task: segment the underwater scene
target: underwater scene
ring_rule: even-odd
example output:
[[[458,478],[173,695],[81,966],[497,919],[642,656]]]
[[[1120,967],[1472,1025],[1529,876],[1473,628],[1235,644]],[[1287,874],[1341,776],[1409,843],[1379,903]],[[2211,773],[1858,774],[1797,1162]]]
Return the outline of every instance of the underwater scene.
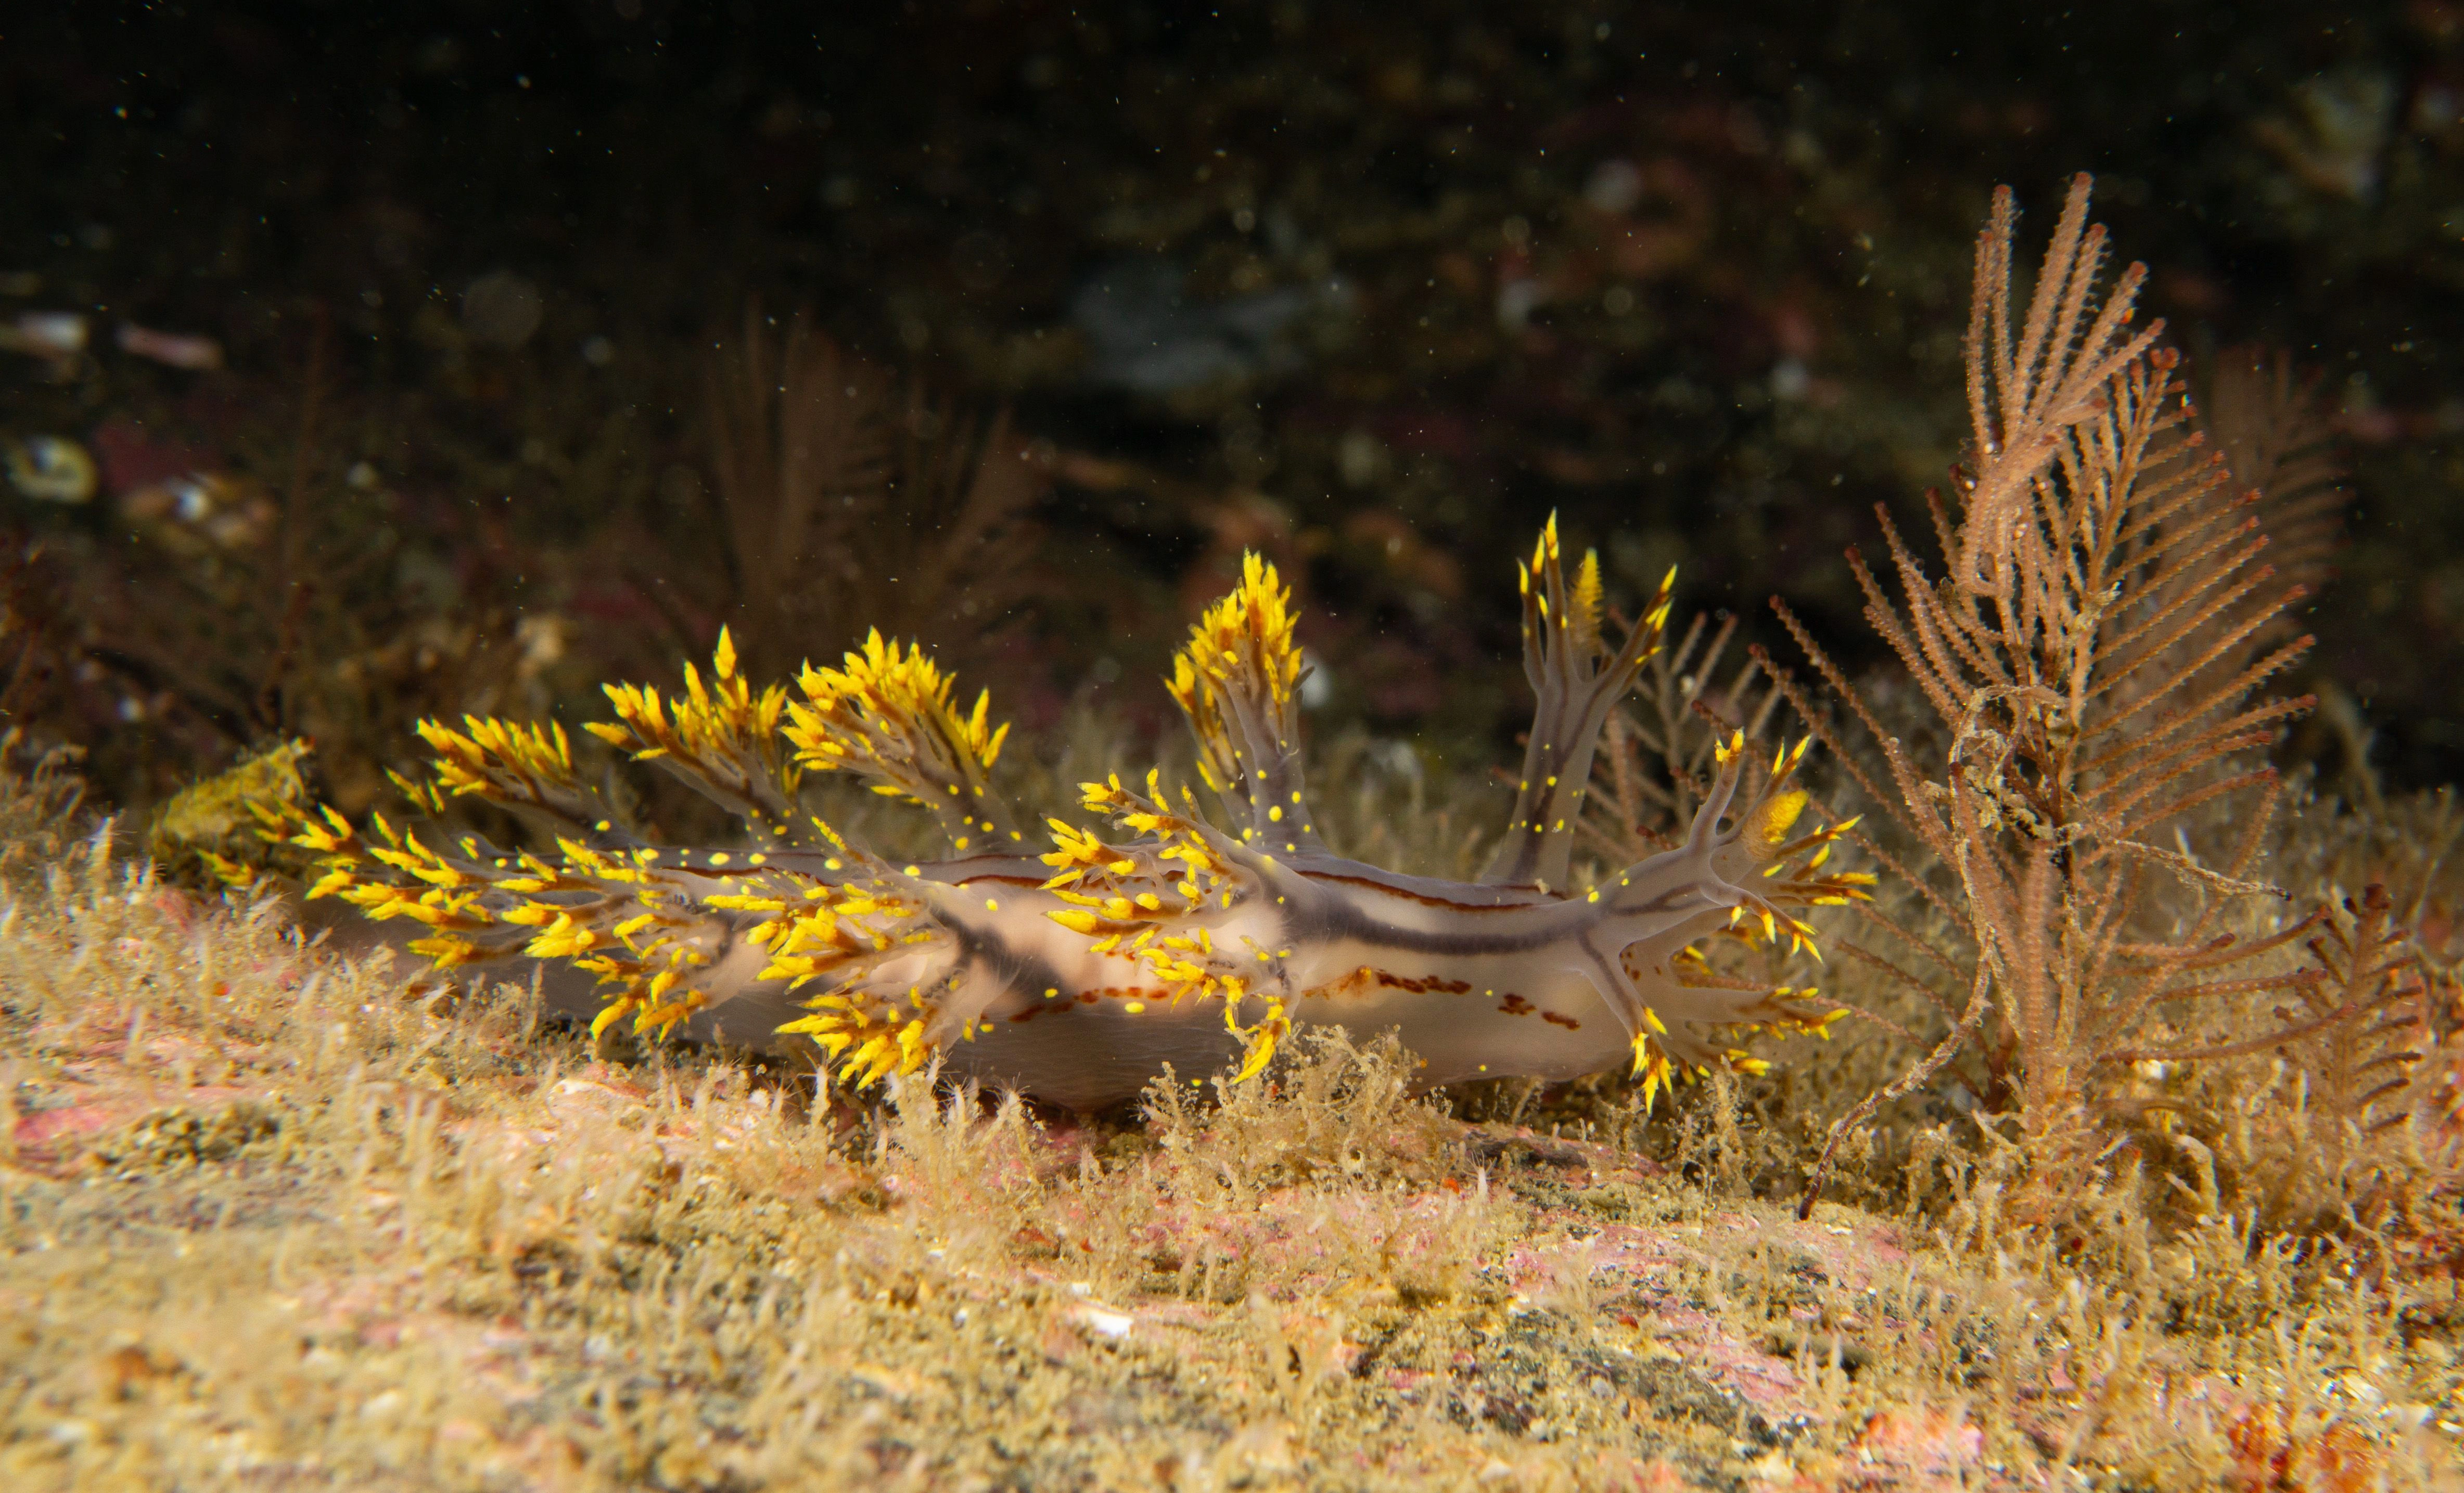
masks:
[[[2464,1489],[2464,4],[1958,6],[980,3],[870,8],[621,0],[396,8],[244,1],[37,7],[0,19],[0,1486],[45,1489]]]

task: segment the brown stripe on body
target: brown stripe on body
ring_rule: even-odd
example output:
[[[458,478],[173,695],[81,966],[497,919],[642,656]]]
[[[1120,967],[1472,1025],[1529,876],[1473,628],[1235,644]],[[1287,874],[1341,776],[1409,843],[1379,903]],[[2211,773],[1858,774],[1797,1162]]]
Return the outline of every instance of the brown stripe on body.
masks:
[[[1434,976],[1415,977],[1402,976],[1364,964],[1334,979],[1302,992],[1304,998],[1340,999],[1346,997],[1366,997],[1383,989],[1414,994],[1467,994],[1471,987],[1467,982]]]
[[[1109,986],[1075,991],[1066,996],[1046,999],[1010,1015],[1007,1020],[1014,1023],[1023,1023],[1043,1013],[1073,1010],[1082,1005],[1096,1005],[1107,999],[1167,1002],[1167,999],[1155,990],[1145,987],[1124,987]]]
[[[1335,874],[1301,868],[1300,875],[1308,881],[1366,889],[1389,897],[1428,907],[1464,912],[1510,912],[1527,911],[1535,906],[1544,906],[1565,899],[1540,895],[1521,902],[1469,902],[1399,888],[1372,878]]]

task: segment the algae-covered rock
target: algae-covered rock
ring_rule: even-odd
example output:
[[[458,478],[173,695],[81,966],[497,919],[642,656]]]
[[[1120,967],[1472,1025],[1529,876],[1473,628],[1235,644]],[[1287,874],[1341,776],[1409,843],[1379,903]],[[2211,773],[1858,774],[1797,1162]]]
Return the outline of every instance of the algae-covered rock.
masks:
[[[269,815],[279,818],[286,809],[303,809],[315,801],[306,767],[313,749],[304,739],[293,738],[257,752],[228,770],[187,787],[165,803],[147,831],[147,850],[161,874],[166,878],[209,885],[248,886],[268,870],[280,870],[281,848],[257,833]]]

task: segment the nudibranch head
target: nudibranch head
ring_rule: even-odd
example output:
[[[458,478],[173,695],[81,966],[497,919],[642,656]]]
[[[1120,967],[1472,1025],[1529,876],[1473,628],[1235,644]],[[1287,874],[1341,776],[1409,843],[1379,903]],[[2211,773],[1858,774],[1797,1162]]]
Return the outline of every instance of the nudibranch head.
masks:
[[[1796,781],[1809,743],[1781,748],[1764,768],[1741,731],[1717,743],[1715,775],[1682,844],[1575,888],[1572,854],[1602,728],[1664,633],[1674,573],[1621,639],[1607,637],[1601,567],[1589,553],[1569,581],[1553,517],[1519,570],[1526,666],[1539,699],[1508,833],[1479,882],[1409,877],[1335,856],[1323,842],[1302,775],[1297,693],[1307,670],[1289,594],[1271,563],[1246,555],[1238,585],[1194,625],[1166,686],[1188,718],[1219,818],[1151,772],[1140,789],[1114,777],[1081,789],[1092,825],[1051,818],[1048,848],[1031,846],[989,774],[1006,737],[983,692],[962,711],[954,681],[928,654],[873,632],[836,668],[803,668],[797,690],[753,688],[723,630],[707,675],[688,665],[681,693],[630,684],[607,688],[617,718],[586,729],[631,757],[670,772],[742,818],[751,848],[695,849],[648,844],[580,776],[563,729],[474,717],[419,727],[436,757],[425,780],[397,779],[425,815],[477,797],[544,826],[555,850],[513,850],[370,819],[366,832],[331,809],[276,816],[271,829],[322,865],[311,894],[425,926],[412,947],[445,968],[521,957],[580,969],[599,984],[593,1028],[700,1029],[733,1009],[801,1008],[775,1032],[811,1042],[840,1080],[858,1087],[937,1062],[1083,1107],[1133,1096],[1163,1065],[1253,1077],[1301,1023],[1397,1030],[1431,1084],[1485,1075],[1568,1077],[1630,1063],[1647,1097],[1715,1065],[1751,1074],[1767,1065],[1739,1044],[1753,1033],[1824,1035],[1839,1016],[1808,988],[1758,985],[1717,971],[1704,950],[1720,937],[1767,942],[1819,959],[1806,911],[1864,897],[1872,877],[1824,868],[1854,820],[1798,827],[1816,803]],[[807,809],[800,791],[806,772],[842,772],[935,815],[949,846],[945,858],[894,866],[849,843]]]

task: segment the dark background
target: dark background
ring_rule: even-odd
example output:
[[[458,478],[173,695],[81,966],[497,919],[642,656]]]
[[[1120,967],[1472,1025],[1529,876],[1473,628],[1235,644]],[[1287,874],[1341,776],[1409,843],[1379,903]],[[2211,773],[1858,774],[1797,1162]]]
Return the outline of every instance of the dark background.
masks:
[[[698,6],[597,0],[567,5],[19,7],[0,28],[0,317],[64,309],[220,340],[228,367],[188,373],[100,349],[74,365],[0,353],[0,436],[73,438],[99,457],[102,491],[80,506],[1,497],[18,554],[19,721],[92,747],[105,790],[135,803],[280,731],[315,728],[327,756],[402,757],[392,715],[515,699],[580,707],[608,669],[664,680],[735,611],[710,490],[705,370],[747,307],[808,310],[846,344],[974,408],[1009,407],[1050,484],[1038,511],[1031,594],[989,642],[979,624],[926,626],[1033,726],[1077,692],[1144,722],[1165,711],[1155,674],[1240,547],[1265,547],[1297,579],[1338,716],[1446,752],[1495,749],[1521,715],[1509,557],[1553,509],[1628,601],[1682,561],[1682,606],[1736,607],[1771,638],[1764,597],[1785,592],[1852,656],[1871,657],[1840,551],[1941,479],[1965,435],[1958,356],[1973,236],[1995,183],[2018,189],[2031,260],[2074,170],[2097,174],[2097,208],[2193,364],[2241,343],[2289,350],[2318,379],[2359,496],[2343,575],[2311,610],[2321,645],[2298,681],[2330,705],[2285,751],[2344,773],[2356,721],[2387,783],[2451,781],[2464,757],[2464,6],[2246,7],[2145,0],[1983,19],[1974,4]],[[239,539],[183,545],[130,519],[127,494],[191,467],[254,485],[284,516]],[[357,689],[360,714],[302,700]]]

